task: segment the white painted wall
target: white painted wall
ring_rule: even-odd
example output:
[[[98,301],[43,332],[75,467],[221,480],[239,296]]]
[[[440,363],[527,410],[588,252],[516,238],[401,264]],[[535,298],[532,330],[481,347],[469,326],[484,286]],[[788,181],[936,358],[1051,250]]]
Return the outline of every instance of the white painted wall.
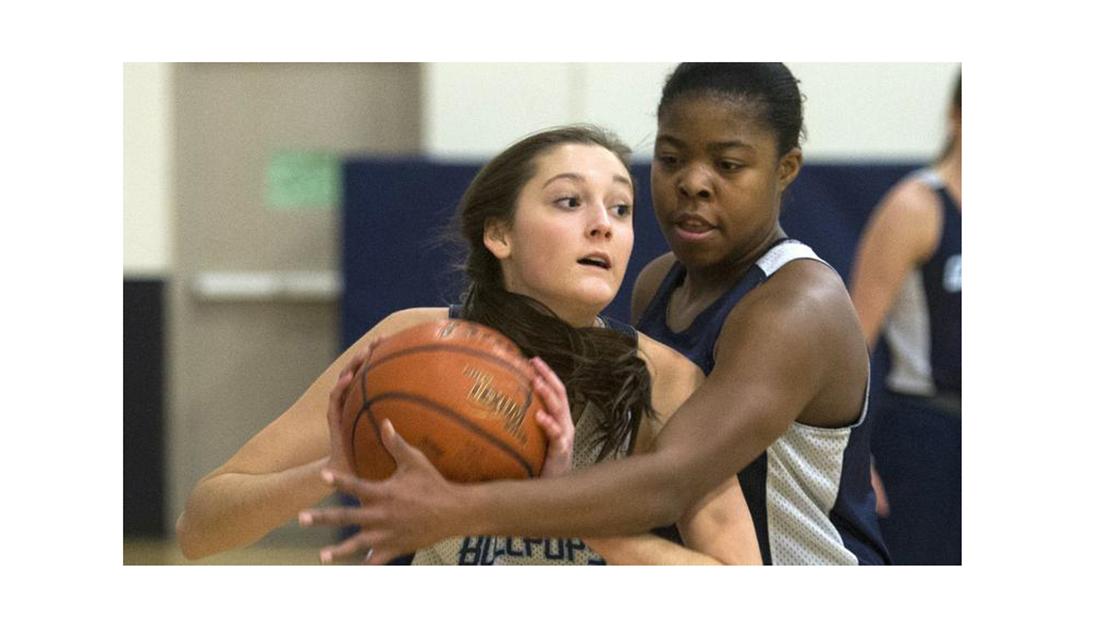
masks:
[[[483,161],[525,134],[553,125],[591,121],[612,129],[634,148],[640,160],[649,159],[656,123],[655,112],[663,82],[675,63],[430,63],[422,70],[421,152],[436,158]],[[805,150],[807,162],[858,160],[921,160],[933,157],[942,145],[947,101],[958,65],[949,63],[790,63],[806,97],[805,116],[808,134]],[[166,275],[172,271],[172,153],[171,64],[125,64],[124,69],[124,271],[127,276]]]
[[[423,115],[425,153],[448,159],[485,159],[523,135],[552,125],[591,121],[614,130],[645,160],[649,157],[656,125],[655,112],[663,82],[675,64],[632,63],[620,64],[430,64],[423,73],[425,100]],[[918,160],[933,157],[942,143],[947,102],[958,65],[948,63],[790,63],[806,97],[805,118],[809,136],[805,146],[807,161],[864,160]]]
[[[522,136],[550,126],[580,122],[591,122],[612,129],[629,145],[641,151],[651,148],[655,126],[655,109],[665,77],[673,64],[484,63],[474,64],[432,63],[422,72],[424,100],[422,119],[423,150],[426,154],[444,159],[485,160]]]
[[[172,152],[174,136],[172,132],[171,65],[162,63],[128,63],[123,65],[124,102],[123,107],[123,221],[123,270],[126,277],[163,277],[171,272],[172,260],[171,252],[172,216]]]
[[[808,161],[837,160],[922,160],[936,157],[944,142],[948,105],[959,65],[948,63],[854,63],[836,64],[814,63],[805,64],[791,63],[789,67],[798,79],[805,97],[804,118],[808,136],[804,149]]]

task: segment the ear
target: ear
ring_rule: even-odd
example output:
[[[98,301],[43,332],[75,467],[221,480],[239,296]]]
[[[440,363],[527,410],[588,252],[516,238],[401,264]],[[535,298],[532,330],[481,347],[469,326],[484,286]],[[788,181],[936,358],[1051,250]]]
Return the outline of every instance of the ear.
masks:
[[[508,226],[499,219],[488,219],[484,227],[483,236],[483,243],[488,250],[499,260],[503,260],[509,257],[512,249]]]
[[[778,165],[779,173],[779,187],[781,194],[796,179],[801,169],[803,158],[801,149],[797,147],[790,149],[780,160]]]

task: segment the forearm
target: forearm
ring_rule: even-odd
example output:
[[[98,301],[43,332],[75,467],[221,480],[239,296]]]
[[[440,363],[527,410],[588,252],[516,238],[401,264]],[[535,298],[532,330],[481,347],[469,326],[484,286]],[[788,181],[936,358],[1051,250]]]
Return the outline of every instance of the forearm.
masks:
[[[606,559],[609,564],[618,565],[717,565],[722,563],[713,557],[680,545],[651,534],[627,537],[587,538],[583,539],[587,545]]]
[[[691,497],[685,484],[679,482],[671,454],[646,454],[604,463],[558,478],[518,482],[499,482],[458,487],[456,499],[448,516],[455,525],[454,534],[521,535],[550,537],[617,536],[637,534],[676,521],[691,503]]]
[[[313,505],[332,493],[332,488],[322,481],[320,471],[327,462],[327,457],[282,471],[264,474],[224,473],[212,476],[200,482],[189,497],[185,510],[177,522],[177,539],[184,556],[191,560],[256,542],[269,532],[297,515],[298,511]]]

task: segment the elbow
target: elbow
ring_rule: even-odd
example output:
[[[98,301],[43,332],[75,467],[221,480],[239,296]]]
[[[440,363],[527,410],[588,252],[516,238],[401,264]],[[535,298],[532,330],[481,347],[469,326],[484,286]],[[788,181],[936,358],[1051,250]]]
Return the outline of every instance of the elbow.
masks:
[[[189,521],[186,510],[177,520],[175,527],[176,540],[179,548],[184,557],[188,560],[195,560],[204,556],[201,552],[197,541],[197,537],[194,533]]]
[[[186,509],[177,520],[175,527],[176,539],[177,544],[184,558],[190,561],[199,560],[212,554],[216,551],[205,544],[205,538],[193,523],[193,518],[189,518]]]

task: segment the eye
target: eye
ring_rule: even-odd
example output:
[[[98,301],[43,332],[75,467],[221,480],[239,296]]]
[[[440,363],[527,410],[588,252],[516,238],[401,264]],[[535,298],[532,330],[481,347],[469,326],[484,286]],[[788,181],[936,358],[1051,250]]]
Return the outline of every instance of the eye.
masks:
[[[719,161],[719,168],[724,171],[735,171],[743,167],[741,163],[733,160],[723,159]]]
[[[624,218],[629,217],[631,214],[633,209],[631,204],[624,203],[616,205],[612,208],[614,213],[617,217]]]
[[[579,196],[567,196],[554,200],[554,204],[564,208],[572,209],[580,206],[580,200]]]
[[[656,157],[657,161],[664,167],[673,167],[679,163],[679,159],[676,155],[668,154],[658,154]]]

